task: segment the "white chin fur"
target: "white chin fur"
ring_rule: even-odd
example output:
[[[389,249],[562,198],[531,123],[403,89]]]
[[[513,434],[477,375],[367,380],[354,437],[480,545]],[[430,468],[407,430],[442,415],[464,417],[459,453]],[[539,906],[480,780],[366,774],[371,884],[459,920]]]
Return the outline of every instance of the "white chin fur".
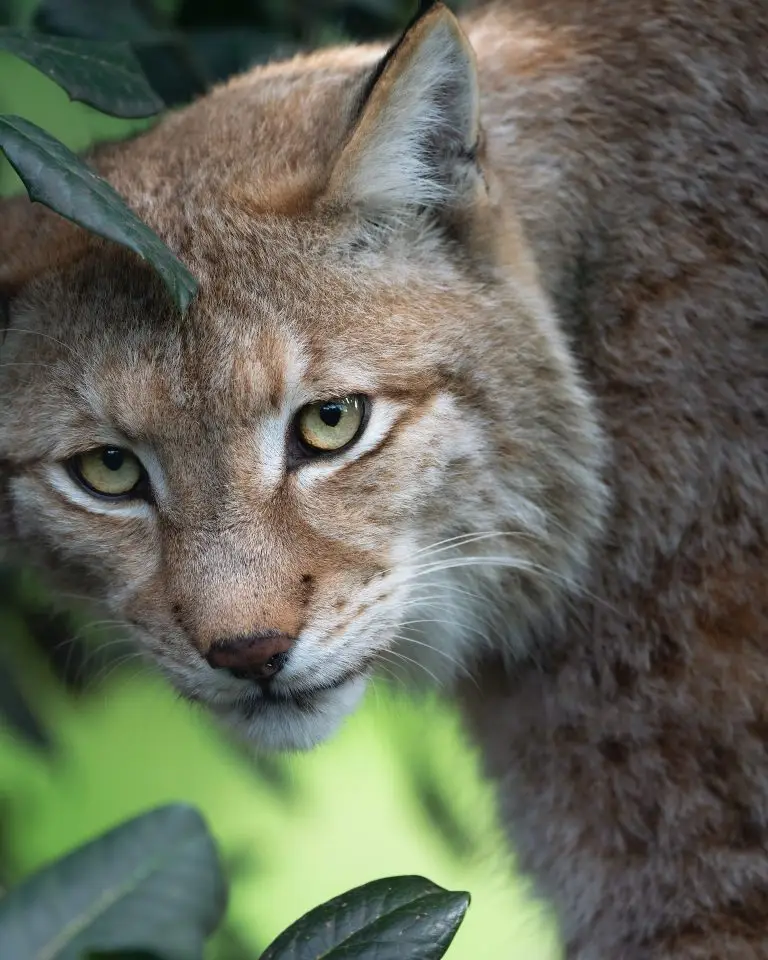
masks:
[[[334,734],[344,719],[358,706],[367,686],[367,677],[356,677],[336,688],[319,692],[312,697],[311,706],[301,707],[291,702],[277,703],[262,701],[254,711],[252,716],[234,706],[217,712],[222,719],[240,735],[256,748],[271,751],[303,751],[311,749]]]

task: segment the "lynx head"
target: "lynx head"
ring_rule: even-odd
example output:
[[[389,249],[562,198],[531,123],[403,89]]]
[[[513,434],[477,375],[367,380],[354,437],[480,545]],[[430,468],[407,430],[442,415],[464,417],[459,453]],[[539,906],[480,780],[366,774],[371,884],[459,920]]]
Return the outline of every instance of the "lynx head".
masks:
[[[555,614],[582,571],[601,514],[600,441],[591,408],[565,349],[514,215],[496,182],[484,139],[474,55],[455,18],[439,3],[418,19],[386,57],[376,48],[345,48],[262,68],[229,84],[130,143],[102,148],[92,160],[200,278],[200,293],[187,316],[178,317],[151,271],[129,254],[20,199],[4,204],[0,231],[0,325],[0,526],[8,555],[36,563],[107,606],[185,696],[205,703],[264,747],[303,748],[324,739],[356,704],[372,671],[422,674],[446,683],[490,644],[524,657],[534,621]]]

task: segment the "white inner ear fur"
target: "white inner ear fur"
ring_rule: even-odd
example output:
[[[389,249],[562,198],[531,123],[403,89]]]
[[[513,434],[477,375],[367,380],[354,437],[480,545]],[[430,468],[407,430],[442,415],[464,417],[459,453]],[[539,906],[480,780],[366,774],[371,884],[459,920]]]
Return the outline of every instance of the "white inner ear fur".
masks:
[[[456,20],[446,8],[439,7],[412,28],[385,68],[365,106],[357,128],[341,157],[331,181],[331,192],[344,201],[372,210],[396,209],[405,206],[434,206],[447,202],[456,187],[449,168],[451,163],[466,162],[466,153],[476,145],[479,128],[479,95],[474,55]]]

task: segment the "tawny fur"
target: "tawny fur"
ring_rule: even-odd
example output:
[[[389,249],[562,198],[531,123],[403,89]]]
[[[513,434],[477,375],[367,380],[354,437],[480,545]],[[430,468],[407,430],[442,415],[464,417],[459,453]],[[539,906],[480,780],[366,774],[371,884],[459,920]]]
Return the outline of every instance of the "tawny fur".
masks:
[[[256,69],[127,144],[100,148],[93,161],[202,280],[191,314],[179,319],[150,271],[129,255],[18,199],[2,207],[0,274],[8,326],[0,353],[0,524],[8,549],[74,581],[132,626],[141,644],[181,688],[269,747],[307,746],[330,733],[357,701],[369,669],[414,661],[455,689],[488,760],[521,863],[556,910],[569,960],[761,960],[768,957],[768,388],[768,226],[768,13],[758,0],[512,0],[482,9],[462,21],[470,44],[439,5],[417,23],[379,71],[380,47],[333,49]],[[283,445],[292,412],[314,399],[357,392],[373,397],[371,424],[349,453],[286,472]],[[212,643],[267,626],[297,637],[287,668],[275,679],[287,702],[267,704],[243,682],[209,669],[202,657]],[[153,480],[155,503],[103,504],[77,488],[59,462],[107,442],[132,447]]]

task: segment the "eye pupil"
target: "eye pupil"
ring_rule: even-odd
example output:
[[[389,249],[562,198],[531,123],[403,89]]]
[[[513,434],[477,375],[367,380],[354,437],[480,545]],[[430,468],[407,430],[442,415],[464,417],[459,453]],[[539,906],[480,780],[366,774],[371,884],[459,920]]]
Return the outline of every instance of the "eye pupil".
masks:
[[[113,498],[146,497],[149,491],[147,474],[138,458],[129,450],[110,446],[100,446],[76,455],[65,462],[71,476],[89,492],[100,496]]]
[[[123,466],[125,462],[125,456],[123,451],[117,448],[105,448],[102,454],[102,461],[105,467],[111,471],[119,471]]]
[[[343,414],[342,408],[338,404],[332,403],[327,403],[322,406],[319,412],[320,418],[325,425],[331,427],[336,427],[339,423]]]
[[[345,449],[353,443],[365,427],[367,407],[367,397],[356,394],[312,402],[306,405],[298,411],[293,425],[294,435],[299,445],[298,450],[303,458],[321,454],[328,455]]]

